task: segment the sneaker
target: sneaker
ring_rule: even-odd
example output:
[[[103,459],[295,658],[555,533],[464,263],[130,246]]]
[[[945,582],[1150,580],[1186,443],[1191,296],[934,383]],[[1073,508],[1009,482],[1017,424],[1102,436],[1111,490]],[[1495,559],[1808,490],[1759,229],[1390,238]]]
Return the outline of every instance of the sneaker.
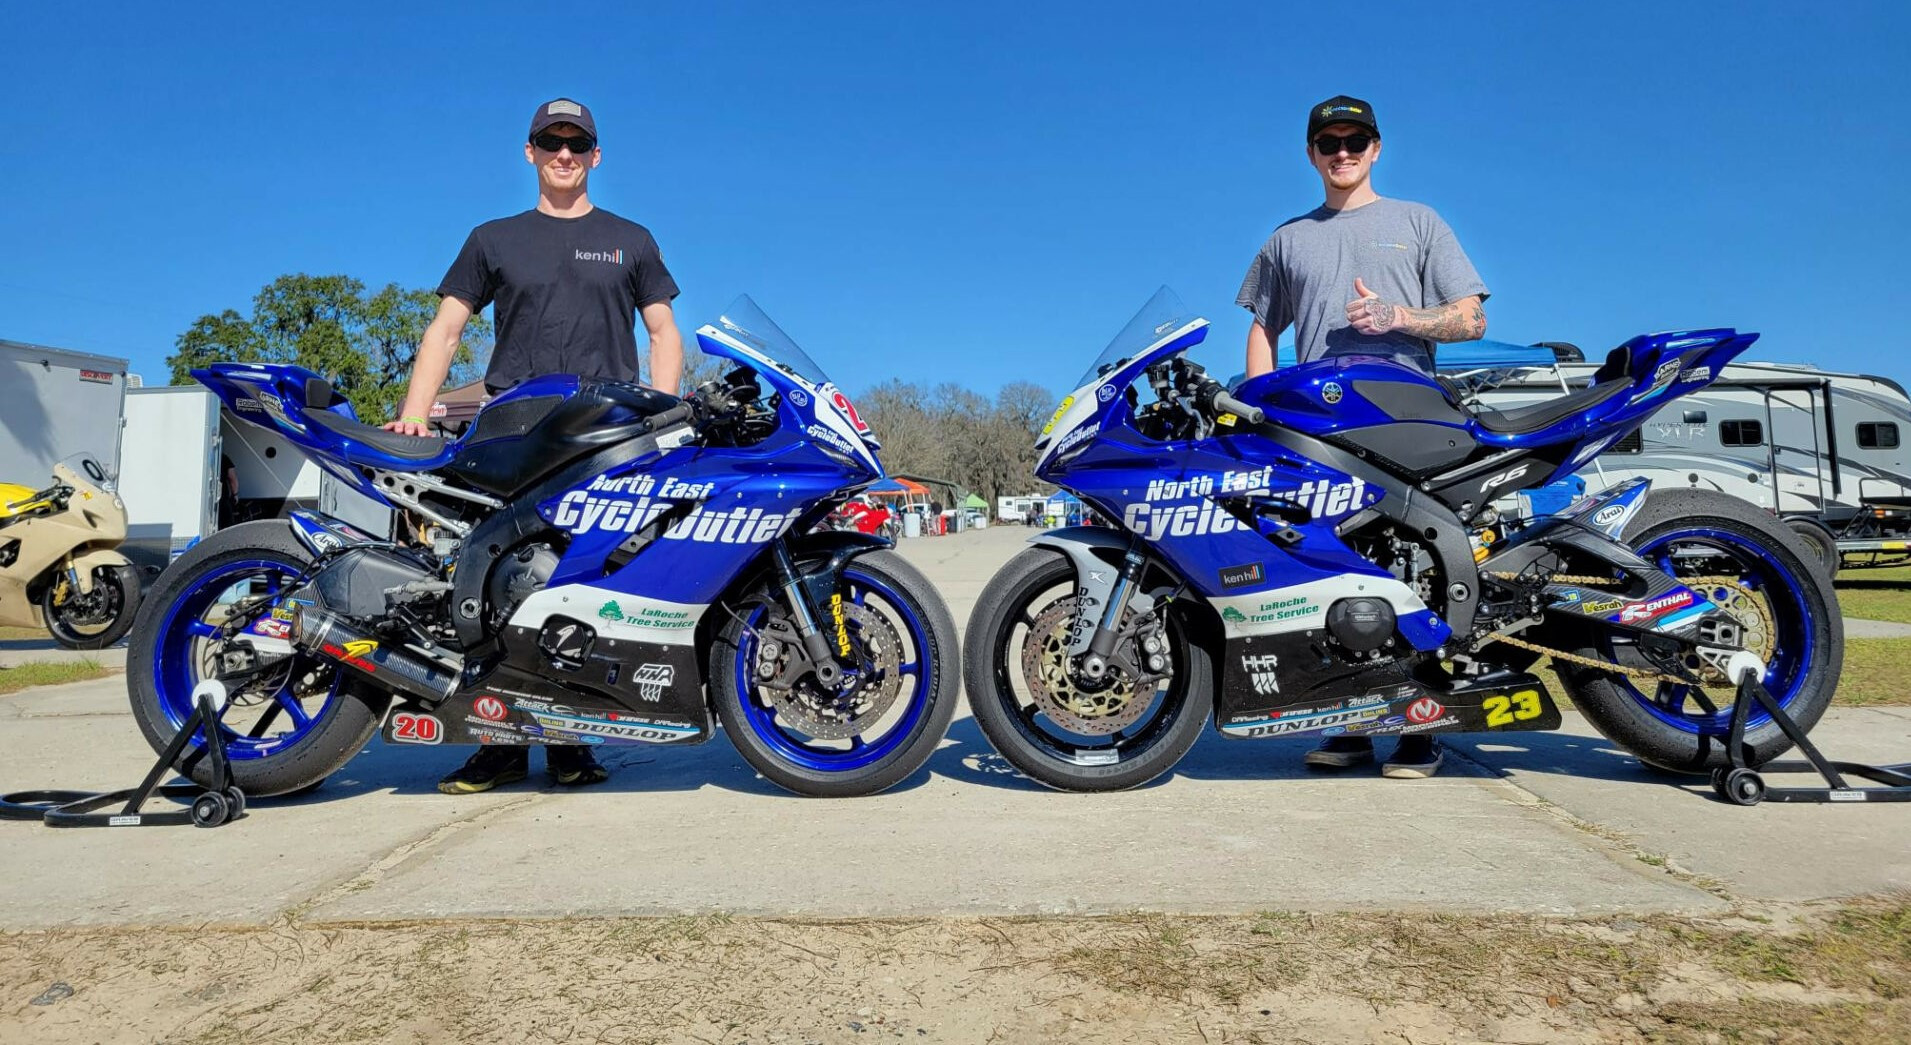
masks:
[[[1335,736],[1327,739],[1315,749],[1307,753],[1304,759],[1305,764],[1311,767],[1338,768],[1348,768],[1371,760],[1374,756],[1372,741],[1364,737]]]
[[[482,747],[458,769],[445,777],[438,783],[438,790],[445,794],[456,795],[479,793],[506,784],[524,780],[528,775],[529,753],[526,747],[505,745],[490,745]]]
[[[1410,736],[1401,739],[1392,757],[1383,765],[1382,772],[1383,777],[1399,779],[1422,779],[1434,776],[1443,764],[1443,753],[1439,744],[1430,736]]]
[[[589,747],[570,745],[553,745],[546,748],[547,765],[553,780],[561,786],[578,787],[601,783],[608,780],[610,772],[596,761]]]

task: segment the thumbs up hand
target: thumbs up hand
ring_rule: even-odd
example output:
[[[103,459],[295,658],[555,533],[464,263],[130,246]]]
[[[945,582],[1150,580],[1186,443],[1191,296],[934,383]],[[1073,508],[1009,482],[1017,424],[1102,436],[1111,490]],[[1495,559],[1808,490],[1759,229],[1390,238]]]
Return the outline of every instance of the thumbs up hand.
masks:
[[[1378,295],[1365,285],[1361,278],[1356,277],[1353,285],[1357,297],[1346,305],[1346,312],[1349,324],[1359,333],[1367,335],[1379,335],[1398,328],[1400,319],[1398,307],[1382,300]]]

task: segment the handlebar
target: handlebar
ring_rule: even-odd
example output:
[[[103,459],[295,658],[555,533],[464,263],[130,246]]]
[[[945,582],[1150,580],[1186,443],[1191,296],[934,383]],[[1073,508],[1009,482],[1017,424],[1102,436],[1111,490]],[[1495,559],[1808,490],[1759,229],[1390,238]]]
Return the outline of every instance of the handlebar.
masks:
[[[1212,398],[1212,404],[1215,409],[1237,415],[1251,425],[1259,425],[1265,420],[1265,413],[1263,409],[1245,404],[1222,389],[1218,389]]]

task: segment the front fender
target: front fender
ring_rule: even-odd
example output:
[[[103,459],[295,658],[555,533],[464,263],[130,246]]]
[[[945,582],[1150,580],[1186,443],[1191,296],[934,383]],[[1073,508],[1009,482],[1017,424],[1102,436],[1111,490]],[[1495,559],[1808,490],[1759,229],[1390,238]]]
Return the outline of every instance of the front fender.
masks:
[[[1069,558],[1076,576],[1078,615],[1076,625],[1071,631],[1069,654],[1080,654],[1087,650],[1120,574],[1120,561],[1133,546],[1132,538],[1101,527],[1071,526],[1048,531],[1031,538],[1028,543],[1057,550]]]
[[[96,569],[103,568],[131,566],[130,560],[114,547],[92,547],[71,556],[70,564],[77,579],[78,587],[82,593],[91,593],[93,580]]]
[[[835,578],[844,566],[855,557],[874,551],[892,548],[894,542],[886,538],[857,531],[817,531],[790,540],[789,547],[807,596],[813,608],[827,606],[829,597],[835,590]]]

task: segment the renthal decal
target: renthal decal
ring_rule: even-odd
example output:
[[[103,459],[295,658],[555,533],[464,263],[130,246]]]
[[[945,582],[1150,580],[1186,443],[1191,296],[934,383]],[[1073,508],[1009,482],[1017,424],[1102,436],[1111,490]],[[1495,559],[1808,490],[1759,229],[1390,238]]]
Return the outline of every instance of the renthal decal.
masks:
[[[1264,564],[1259,562],[1223,568],[1217,572],[1221,588],[1227,589],[1252,586],[1265,583],[1266,579]]]
[[[1223,727],[1224,732],[1234,736],[1254,738],[1312,732],[1338,727],[1346,727],[1369,723],[1379,719],[1388,705],[1383,702],[1361,706],[1309,714],[1286,715],[1261,721],[1233,724]]]
[[[1619,612],[1616,618],[1617,622],[1625,624],[1635,624],[1651,620],[1672,611],[1691,605],[1695,599],[1691,591],[1681,591],[1676,593],[1647,601],[1634,603],[1624,606]]]
[[[1279,657],[1274,654],[1242,656],[1241,661],[1242,668],[1249,674],[1256,694],[1263,695],[1279,695],[1278,671]]]
[[[674,684],[675,666],[665,663],[646,663],[641,665],[632,677],[632,682],[637,685],[641,698],[649,702],[656,703],[661,701],[664,689]]]
[[[392,717],[392,736],[395,741],[407,743],[435,745],[441,743],[443,736],[442,723],[435,716],[405,712],[397,712]]]
[[[508,711],[503,702],[495,696],[484,696],[475,701],[473,707],[474,712],[478,717],[491,722],[501,722],[508,716]]]
[[[842,598],[840,593],[832,593],[830,604],[835,631],[835,635],[840,655],[846,658],[850,656],[851,650]]]
[[[1411,724],[1422,725],[1436,721],[1444,717],[1446,713],[1446,707],[1430,697],[1426,697],[1413,702],[1405,709],[1405,717]]]

